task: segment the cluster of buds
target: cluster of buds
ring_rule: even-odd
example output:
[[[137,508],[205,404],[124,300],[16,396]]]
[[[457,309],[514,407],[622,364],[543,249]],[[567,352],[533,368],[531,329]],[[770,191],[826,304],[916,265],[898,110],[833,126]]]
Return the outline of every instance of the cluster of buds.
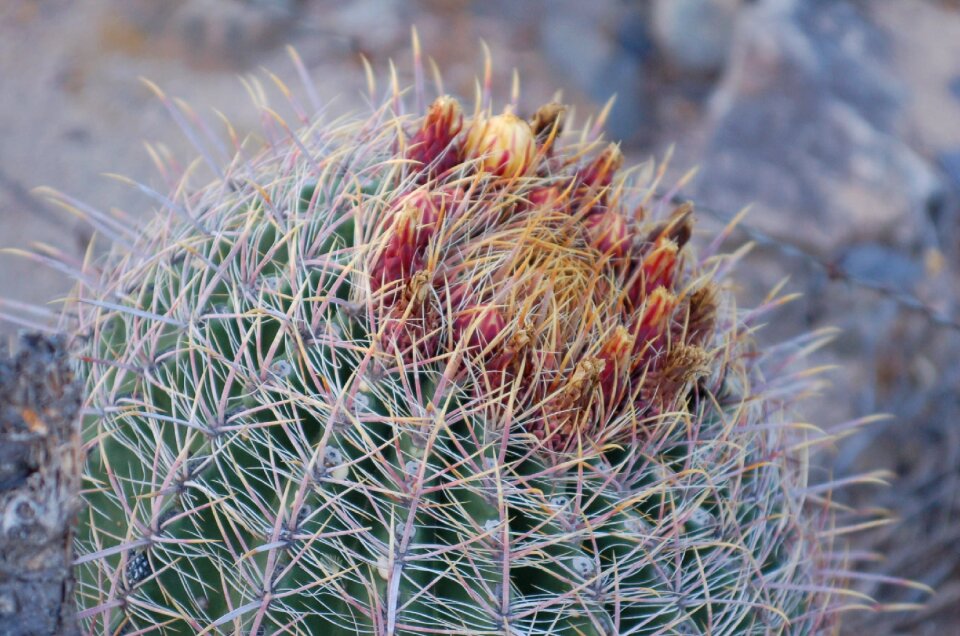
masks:
[[[446,96],[435,100],[405,146],[409,168],[402,181],[416,188],[401,195],[373,222],[377,230],[368,266],[387,345],[416,358],[461,353],[465,371],[485,376],[481,389],[492,402],[491,391],[515,386],[525,405],[541,415],[527,428],[551,450],[563,450],[586,436],[596,439],[616,430],[615,421],[638,421],[638,416],[671,407],[703,367],[715,307],[709,290],[682,291],[683,249],[690,237],[691,209],[681,205],[664,223],[646,223],[626,211],[616,176],[624,161],[618,145],[610,144],[580,168],[569,169],[584,152],[581,147],[567,151],[557,143],[563,108],[553,103],[541,108],[528,123],[511,112],[465,120],[455,99]]]

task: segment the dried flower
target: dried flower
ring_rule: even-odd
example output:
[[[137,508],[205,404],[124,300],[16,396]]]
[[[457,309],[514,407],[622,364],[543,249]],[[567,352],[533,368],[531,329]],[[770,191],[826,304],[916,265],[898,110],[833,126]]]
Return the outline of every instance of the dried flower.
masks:
[[[662,239],[669,239],[677,245],[678,249],[682,249],[692,236],[693,212],[693,203],[687,202],[675,208],[668,219],[655,225],[648,235],[647,242],[655,243]]]
[[[532,118],[530,123],[535,135],[539,138],[551,133],[558,134],[562,131],[562,116],[565,114],[567,107],[556,102],[552,102],[542,106],[537,110]]]

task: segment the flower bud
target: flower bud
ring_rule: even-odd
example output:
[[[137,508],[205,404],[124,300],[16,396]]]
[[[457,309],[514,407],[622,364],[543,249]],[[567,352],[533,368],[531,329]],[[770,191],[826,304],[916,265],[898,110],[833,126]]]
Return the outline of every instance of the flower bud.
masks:
[[[477,305],[465,309],[458,314],[454,320],[453,327],[454,336],[459,342],[466,338],[468,346],[476,352],[481,351],[497,338],[506,327],[506,322],[500,310],[495,305]]]
[[[607,210],[591,214],[584,219],[584,225],[586,229],[590,245],[602,253],[611,255],[616,258],[624,257],[630,245],[630,237],[625,218],[620,214],[611,210]]]
[[[618,326],[604,343],[596,356],[604,363],[599,375],[598,381],[604,400],[604,406],[610,410],[616,403],[623,392],[626,374],[628,370],[629,360],[633,347],[633,339],[626,328],[622,326]]]
[[[431,238],[437,232],[441,214],[441,206],[432,193],[417,191],[402,198],[392,214],[389,227],[384,235],[385,243],[373,268],[373,278],[372,283],[375,291],[385,284],[410,277],[419,267],[420,257]]]
[[[640,326],[655,328],[661,330],[665,325],[677,304],[677,297],[664,287],[659,287],[652,292],[648,297],[641,315]]]
[[[662,238],[657,241],[653,250],[646,255],[642,263],[643,278],[646,284],[646,292],[649,293],[658,287],[672,288],[676,272],[677,256],[679,249],[676,243],[666,238]]]
[[[588,214],[593,214],[603,211],[608,206],[609,192],[615,173],[622,166],[624,158],[617,144],[611,144],[585,168],[577,174],[578,182],[576,189],[576,198],[579,202],[576,208],[581,210],[585,207]]]
[[[610,143],[580,174],[582,186],[595,189],[609,187],[617,170],[622,167],[624,160],[622,152],[617,144]]]
[[[676,243],[665,237],[660,237],[640,262],[627,295],[634,307],[639,306],[643,299],[657,288],[662,287],[668,290],[672,289],[676,275],[678,247]]]
[[[463,127],[463,117],[459,102],[450,96],[440,96],[431,104],[420,128],[411,141],[406,153],[407,158],[420,163],[433,174],[441,174],[458,163],[458,158],[452,143]]]
[[[479,160],[478,165],[481,170],[509,178],[523,175],[530,167],[535,157],[536,149],[533,132],[529,124],[512,113],[508,112],[488,119],[479,119],[471,126],[464,148],[466,158]]]
[[[562,195],[560,188],[556,186],[543,186],[531,189],[526,196],[530,208],[542,208],[554,206],[559,202]]]
[[[638,319],[632,329],[634,338],[633,351],[638,363],[643,356],[642,355],[660,335],[664,333],[677,306],[678,301],[677,297],[664,287],[659,287],[646,297]]]

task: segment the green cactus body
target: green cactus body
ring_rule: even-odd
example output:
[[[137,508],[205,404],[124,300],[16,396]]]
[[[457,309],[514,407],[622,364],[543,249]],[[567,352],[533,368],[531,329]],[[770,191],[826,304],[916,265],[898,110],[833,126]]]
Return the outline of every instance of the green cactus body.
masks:
[[[730,259],[693,255],[689,205],[674,211],[653,197],[653,185],[620,175],[620,153],[589,134],[561,134],[562,109],[544,106],[531,121],[482,111],[466,119],[451,98],[440,98],[423,114],[401,115],[399,96],[367,119],[315,122],[251,155],[240,151],[207,186],[178,188],[156,220],[86,267],[68,316],[82,354],[80,368],[89,396],[83,434],[89,451],[79,542],[80,607],[90,632],[362,634],[810,634],[830,627],[835,582],[818,532],[829,517],[805,506],[805,463],[797,440],[750,339],[751,325],[734,309],[718,273]]]

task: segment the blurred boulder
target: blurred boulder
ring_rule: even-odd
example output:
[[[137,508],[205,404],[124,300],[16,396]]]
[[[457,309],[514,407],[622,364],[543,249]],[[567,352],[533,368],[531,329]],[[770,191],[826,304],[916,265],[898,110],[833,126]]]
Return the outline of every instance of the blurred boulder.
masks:
[[[124,2],[104,5],[99,43],[105,49],[141,56],[170,55],[184,59],[193,66],[207,68],[241,68],[250,65],[262,52],[283,42],[289,35],[296,18],[299,0],[170,0],[163,2],[148,0],[129,0]]]
[[[560,4],[545,12],[540,23],[540,38],[544,56],[568,85],[576,86],[597,104],[604,104],[611,96],[616,95],[616,101],[606,128],[610,137],[628,142],[636,136],[643,126],[649,123],[650,113],[645,97],[645,73],[643,56],[654,48],[650,44],[641,7],[616,7],[600,3],[596,5],[569,3]]]
[[[179,8],[173,17],[184,51],[192,62],[212,66],[246,66],[252,63],[258,52],[281,43],[295,19],[295,3],[291,0],[262,0],[239,2],[228,0],[192,0]]]
[[[938,158],[940,164],[947,177],[955,189],[960,189],[960,149],[942,153]]]
[[[725,65],[733,36],[736,17],[744,1],[740,0],[654,0],[653,5],[652,30],[661,53],[670,65],[681,72],[702,73],[706,74],[720,72]]]
[[[311,7],[317,27],[320,33],[348,39],[361,52],[374,59],[387,58],[395,52],[407,46],[410,40],[410,23],[403,17],[404,3],[397,0],[357,0],[350,2],[324,0]]]
[[[852,279],[885,286],[889,288],[912,289],[923,279],[925,272],[922,264],[900,251],[892,249],[882,244],[864,243],[851,246],[840,253],[837,264]]]
[[[758,209],[750,216],[752,224],[781,237],[785,228],[791,228],[789,240],[828,252],[855,241],[882,241],[905,247],[917,247],[928,221],[927,212],[942,199],[942,187],[933,168],[898,138],[896,129],[907,94],[886,63],[888,40],[854,4],[840,0],[771,0],[744,10],[737,25],[729,66],[711,101],[705,132],[705,151],[696,195],[707,205],[732,211],[753,202]]]

